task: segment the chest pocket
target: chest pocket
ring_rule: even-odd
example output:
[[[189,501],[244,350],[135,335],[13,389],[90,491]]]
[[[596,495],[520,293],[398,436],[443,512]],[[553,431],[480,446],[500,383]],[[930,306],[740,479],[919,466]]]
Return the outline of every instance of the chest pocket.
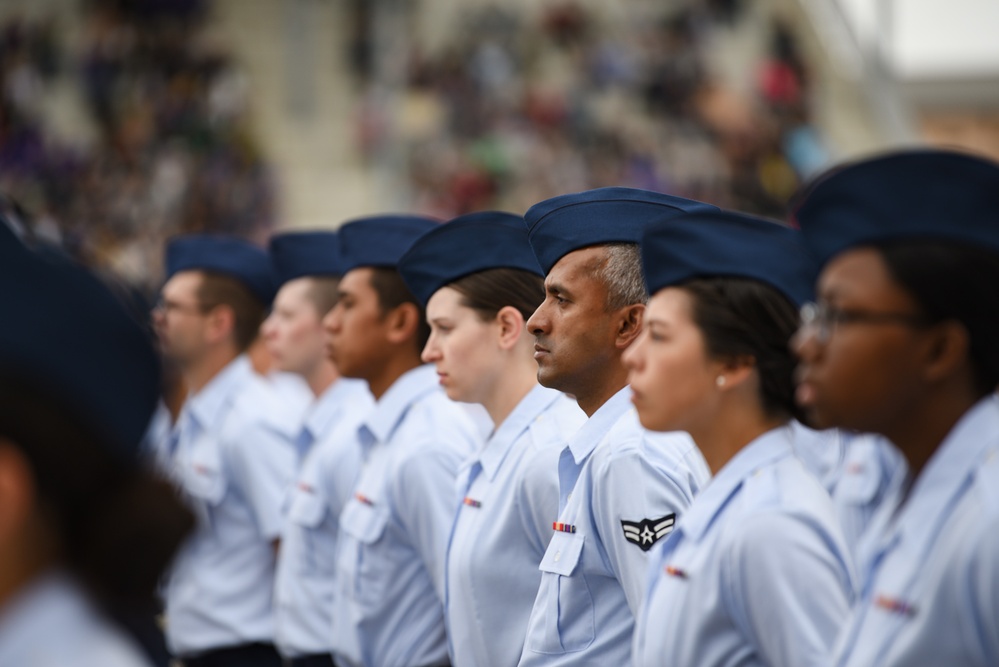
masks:
[[[213,517],[226,494],[228,484],[223,466],[220,443],[214,438],[202,437],[192,443],[181,459],[179,471],[183,486],[194,512],[206,526],[211,527]]]
[[[341,593],[362,603],[368,601],[376,603],[381,600],[392,572],[391,561],[386,557],[384,544],[380,544],[387,528],[389,516],[387,508],[362,502],[354,498],[349,501],[340,517],[340,544],[338,549],[337,576]]]
[[[873,462],[857,460],[848,460],[845,464],[845,468],[835,489],[834,496],[839,501],[854,506],[866,506],[874,501],[879,489],[879,477],[877,467]]]
[[[559,654],[583,650],[595,640],[593,599],[581,565],[585,535],[555,532],[539,568],[543,573],[538,599],[541,604],[535,604],[526,645],[530,651],[545,654]]]
[[[294,531],[294,535],[289,536],[295,543],[294,548],[295,554],[288,554],[295,559],[301,574],[332,575],[334,568],[336,539],[335,526],[328,526],[323,523],[327,513],[328,507],[324,497],[314,492],[306,491],[296,487],[292,493],[287,515],[289,531]]]

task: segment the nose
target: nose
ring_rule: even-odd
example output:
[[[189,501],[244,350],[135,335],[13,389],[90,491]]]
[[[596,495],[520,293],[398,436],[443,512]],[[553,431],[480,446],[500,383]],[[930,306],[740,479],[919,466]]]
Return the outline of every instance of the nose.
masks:
[[[329,311],[322,319],[322,326],[327,334],[336,334],[340,329],[341,324],[339,312],[340,310],[339,304]]]
[[[536,310],[527,321],[526,326],[529,332],[533,335],[538,336],[546,334],[549,329],[549,322],[546,311],[546,305],[549,301],[546,299]]]
[[[811,361],[815,359],[819,352],[821,347],[817,328],[813,326],[802,325],[792,336],[789,342],[789,347],[792,354],[802,361]]]
[[[275,330],[273,318],[275,316],[271,315],[265,319],[261,325],[261,334],[265,340],[273,339],[275,335]]]
[[[440,349],[436,342],[436,334],[432,333],[427,342],[421,354],[421,360],[425,363],[433,363],[441,359]]]

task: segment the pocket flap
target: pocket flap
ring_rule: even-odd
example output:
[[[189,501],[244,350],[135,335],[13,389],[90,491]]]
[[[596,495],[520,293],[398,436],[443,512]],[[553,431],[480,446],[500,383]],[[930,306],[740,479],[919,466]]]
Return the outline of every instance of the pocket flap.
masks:
[[[327,505],[324,497],[311,490],[306,490],[297,485],[292,492],[288,514],[288,519],[295,524],[310,528],[314,528],[321,523],[326,513]]]
[[[539,566],[539,570],[564,576],[568,576],[572,574],[580,560],[584,541],[584,535],[571,533],[555,532],[543,558]]]
[[[371,544],[378,541],[384,532],[388,521],[388,514],[387,509],[352,498],[345,507],[340,517],[339,522],[340,529],[358,541],[365,544]]]

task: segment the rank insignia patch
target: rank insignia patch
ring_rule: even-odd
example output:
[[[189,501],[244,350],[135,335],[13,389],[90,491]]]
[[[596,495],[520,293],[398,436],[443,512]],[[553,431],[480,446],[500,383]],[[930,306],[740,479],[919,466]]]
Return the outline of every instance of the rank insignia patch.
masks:
[[[621,520],[623,530],[625,538],[636,545],[644,551],[648,551],[657,541],[672,532],[675,521],[675,514],[670,514],[656,519],[646,519],[636,522]]]

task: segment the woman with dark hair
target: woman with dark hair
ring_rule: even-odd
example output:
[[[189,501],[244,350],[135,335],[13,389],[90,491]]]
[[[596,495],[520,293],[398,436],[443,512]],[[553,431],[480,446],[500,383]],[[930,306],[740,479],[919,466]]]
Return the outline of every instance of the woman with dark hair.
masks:
[[[9,239],[0,240],[0,368],[0,665],[133,667],[148,664],[137,645],[109,620],[110,616],[134,618],[148,611],[158,579],[193,520],[166,483],[153,478],[138,459],[140,442],[158,395],[158,361],[147,335],[105,286],[87,272],[53,256],[39,256]]]
[[[994,393],[999,380],[999,165],[967,155],[941,151],[913,151],[871,159],[842,168],[819,180],[803,197],[795,216],[806,242],[824,265],[818,281],[818,303],[806,306],[794,347],[801,361],[797,399],[817,424],[880,434],[899,447],[912,475],[889,521],[876,537],[860,575],[863,594],[837,647],[836,665],[998,665],[999,661],[999,405]]]
[[[807,299],[816,269],[793,230],[767,220],[722,212],[684,216],[651,229],[642,240],[643,265],[651,296],[640,337],[624,356],[641,424],[655,431],[688,431],[700,449],[714,475],[651,560],[650,584],[634,634],[634,665],[762,665],[796,667],[824,664],[854,598],[852,562],[832,502],[825,490],[795,455],[795,440],[801,436],[793,384],[795,363],[787,345],[798,324],[796,305]]]
[[[422,236],[402,259],[399,268],[410,289],[425,304],[431,332],[422,360],[436,365],[441,384],[452,400],[482,404],[496,425],[484,448],[458,473],[460,496],[456,498],[456,515],[449,542],[445,576],[445,612],[451,661],[457,665],[518,665],[541,576],[537,566],[545,554],[553,518],[559,511],[558,460],[567,438],[585,422],[585,416],[572,399],[537,384],[533,337],[528,335],[525,322],[544,299],[543,275],[529,243],[524,219],[511,214],[487,212],[462,216]]]

